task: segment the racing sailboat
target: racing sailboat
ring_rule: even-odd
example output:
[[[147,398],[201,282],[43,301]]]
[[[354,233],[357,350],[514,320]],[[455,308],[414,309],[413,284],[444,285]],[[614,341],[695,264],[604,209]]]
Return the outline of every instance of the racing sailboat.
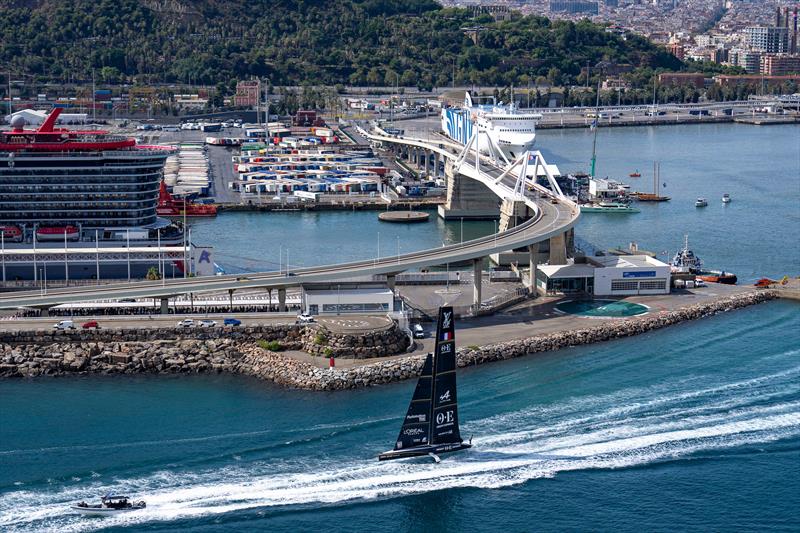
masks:
[[[471,447],[471,443],[464,443],[460,436],[457,408],[455,345],[453,308],[448,306],[439,309],[435,348],[434,354],[428,354],[394,448],[379,455],[379,461],[428,455],[439,463],[438,454],[457,451]]]

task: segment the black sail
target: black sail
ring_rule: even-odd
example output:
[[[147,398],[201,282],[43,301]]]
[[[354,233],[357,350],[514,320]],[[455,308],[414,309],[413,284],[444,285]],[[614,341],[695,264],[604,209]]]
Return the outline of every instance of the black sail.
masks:
[[[435,364],[433,382],[433,402],[431,414],[430,444],[455,443],[461,443],[458,419],[456,381],[456,372],[454,324],[454,319],[452,307],[441,307],[439,311],[436,338],[435,354],[434,358]]]
[[[430,443],[430,417],[432,406],[432,392],[433,370],[432,356],[429,352],[426,359],[413,396],[394,448],[396,450],[405,449]]]

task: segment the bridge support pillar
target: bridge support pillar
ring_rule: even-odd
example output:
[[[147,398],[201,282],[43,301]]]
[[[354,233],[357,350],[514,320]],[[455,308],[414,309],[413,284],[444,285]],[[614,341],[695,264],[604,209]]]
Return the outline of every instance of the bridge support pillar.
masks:
[[[476,316],[479,311],[482,299],[482,264],[483,258],[473,259],[473,304]]]
[[[438,207],[439,217],[446,219],[457,219],[476,220],[497,219],[500,214],[498,198],[487,186],[480,182],[460,174],[453,168],[452,162],[448,161],[445,166],[445,174],[447,182],[447,198],[445,204]]]
[[[434,156],[434,177],[438,178],[440,175],[440,155],[437,151]]]
[[[228,290],[229,302],[229,312],[233,312],[233,299],[234,289],[230,289]]]
[[[49,317],[49,307],[45,307],[40,309],[40,317],[45,318]]]
[[[394,292],[396,284],[396,275],[394,274],[390,274],[388,275],[387,276],[387,286]]]
[[[169,298],[163,298],[163,296],[160,300],[160,313],[163,314],[168,314],[169,308]]]
[[[278,288],[278,312],[287,312],[286,301],[286,288]]]
[[[549,259],[549,264],[554,265],[562,265],[566,263],[567,256],[566,251],[567,233],[565,232],[554,236],[549,239],[550,248]]]
[[[501,205],[499,231],[501,232],[506,231],[515,227],[525,220],[531,218],[534,214],[530,208],[526,204],[524,200],[504,199]]]
[[[530,294],[535,294],[537,290],[537,286],[536,282],[538,262],[539,245],[537,243],[529,246],[528,247],[529,278],[528,280],[527,287]]]

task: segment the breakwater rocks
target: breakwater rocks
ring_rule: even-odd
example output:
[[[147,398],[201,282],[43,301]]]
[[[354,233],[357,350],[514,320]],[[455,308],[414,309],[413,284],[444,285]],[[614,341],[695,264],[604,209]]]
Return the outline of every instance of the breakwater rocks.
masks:
[[[387,356],[402,353],[408,348],[410,341],[407,334],[394,325],[382,330],[356,334],[333,332],[321,326],[316,328],[307,328],[302,337],[303,350],[312,355],[324,357],[341,357],[355,359],[364,359]]]
[[[62,337],[50,343],[9,343],[3,340],[0,362],[0,377],[27,377],[81,373],[190,373],[229,372],[255,376],[288,387],[312,390],[345,390],[395,382],[419,376],[425,356],[398,357],[348,368],[320,368],[301,358],[271,352],[258,346],[256,340],[265,338],[264,331],[254,331],[235,338],[226,335],[220,338],[177,338],[154,341],[150,340],[116,341]],[[457,354],[457,365],[461,367],[514,358],[529,354],[626,337],[684,322],[760,303],[777,297],[773,291],[753,291],[726,298],[632,319],[603,322],[595,326],[546,334],[473,348],[462,348]],[[293,338],[298,345],[303,345],[301,327],[283,326],[288,329],[273,333]],[[152,339],[155,335],[152,330],[146,336]]]
[[[65,343],[106,343],[145,342],[153,339],[178,341],[187,340],[207,340],[223,338],[242,342],[259,340],[278,341],[287,349],[301,349],[302,345],[301,338],[307,327],[299,325],[259,325],[232,327],[211,327],[207,328],[197,327],[188,328],[172,327],[142,328],[111,328],[96,330],[54,330],[6,331],[0,332],[0,344],[42,344]]]

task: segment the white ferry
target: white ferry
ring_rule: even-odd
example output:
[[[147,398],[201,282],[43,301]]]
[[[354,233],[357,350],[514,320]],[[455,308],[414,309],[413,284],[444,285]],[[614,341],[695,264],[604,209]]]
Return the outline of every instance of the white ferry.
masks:
[[[542,117],[538,114],[520,112],[513,103],[506,105],[499,104],[485,105],[474,105],[467,91],[463,108],[447,108],[442,110],[442,129],[447,136],[465,145],[471,137],[476,126],[482,131],[487,132],[492,141],[510,161],[517,159],[521,154],[532,148],[535,140],[535,127]]]

